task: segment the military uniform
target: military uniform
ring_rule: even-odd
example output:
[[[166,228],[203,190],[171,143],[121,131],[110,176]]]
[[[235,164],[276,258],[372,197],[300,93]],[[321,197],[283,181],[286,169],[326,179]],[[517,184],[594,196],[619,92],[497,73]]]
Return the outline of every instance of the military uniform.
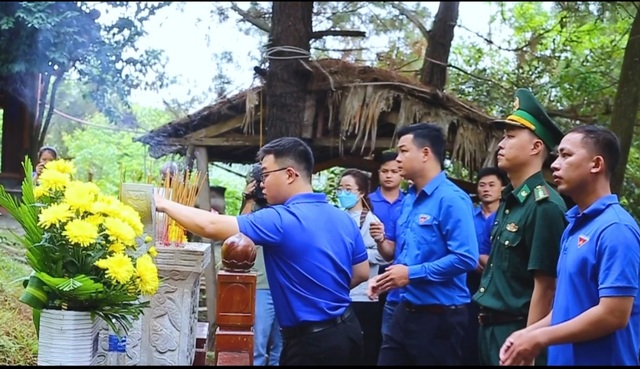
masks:
[[[537,271],[549,276],[556,276],[556,268],[560,247],[560,240],[566,224],[565,214],[566,206],[560,195],[545,181],[541,170],[528,178],[516,189],[510,184],[504,189],[491,234],[491,252],[485,269],[482,276],[480,286],[473,298],[481,307],[478,319],[480,326],[478,339],[480,360],[480,365],[499,365],[499,351],[508,336],[514,332],[525,327],[534,286],[533,272]],[[553,123],[528,90],[520,89],[516,92],[515,112],[505,120],[496,122],[498,128],[503,128],[505,124],[516,125],[530,129],[543,141],[549,150],[553,149],[562,138],[562,133]],[[546,361],[546,354],[542,353],[536,360],[536,365],[544,365]]]

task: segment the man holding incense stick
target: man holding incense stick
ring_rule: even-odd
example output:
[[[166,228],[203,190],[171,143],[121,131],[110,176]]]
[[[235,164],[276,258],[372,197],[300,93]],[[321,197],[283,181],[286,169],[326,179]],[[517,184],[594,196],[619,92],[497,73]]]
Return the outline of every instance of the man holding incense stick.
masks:
[[[313,193],[311,178],[314,163],[312,151],[304,141],[293,137],[283,137],[269,142],[258,151],[258,158],[262,166],[261,178],[263,193],[271,206],[254,213],[238,216],[219,215],[170,201],[155,195],[156,210],[165,213],[191,232],[211,239],[222,240],[241,232],[256,244],[262,245],[269,284],[272,292],[276,316],[282,332],[284,342],[280,365],[354,365],[363,359],[363,336],[358,320],[350,308],[350,289],[367,280],[370,275],[366,249],[359,229],[347,214],[327,202],[326,195]]]

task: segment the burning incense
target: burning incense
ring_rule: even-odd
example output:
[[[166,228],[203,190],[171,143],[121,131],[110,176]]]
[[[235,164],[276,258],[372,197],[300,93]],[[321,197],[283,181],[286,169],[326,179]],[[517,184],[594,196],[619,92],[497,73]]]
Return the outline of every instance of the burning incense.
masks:
[[[190,171],[183,170],[176,173],[172,176],[169,172],[165,173],[159,193],[163,197],[186,206],[193,207],[206,177],[198,171]],[[158,230],[157,239],[161,244],[181,246],[187,242],[187,234],[186,229],[169,217],[164,215],[158,218]]]

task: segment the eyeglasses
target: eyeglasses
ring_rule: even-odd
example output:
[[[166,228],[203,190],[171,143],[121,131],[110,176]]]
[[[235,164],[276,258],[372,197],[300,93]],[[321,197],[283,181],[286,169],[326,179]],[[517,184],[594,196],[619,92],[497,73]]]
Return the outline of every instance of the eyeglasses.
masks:
[[[281,168],[268,171],[265,171],[261,172],[260,176],[261,180],[262,181],[264,182],[268,176],[272,173],[283,171],[288,169],[290,167],[285,167]]]

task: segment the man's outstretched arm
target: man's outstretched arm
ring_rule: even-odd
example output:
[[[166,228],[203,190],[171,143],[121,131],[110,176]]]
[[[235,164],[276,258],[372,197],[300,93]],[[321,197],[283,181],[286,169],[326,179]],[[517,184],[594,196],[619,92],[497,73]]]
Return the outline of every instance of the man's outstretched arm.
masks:
[[[163,212],[176,221],[176,222],[189,231],[200,236],[216,240],[224,240],[233,235],[239,233],[239,229],[237,220],[235,216],[215,214],[211,212],[180,204],[156,194],[154,197],[156,211]]]

